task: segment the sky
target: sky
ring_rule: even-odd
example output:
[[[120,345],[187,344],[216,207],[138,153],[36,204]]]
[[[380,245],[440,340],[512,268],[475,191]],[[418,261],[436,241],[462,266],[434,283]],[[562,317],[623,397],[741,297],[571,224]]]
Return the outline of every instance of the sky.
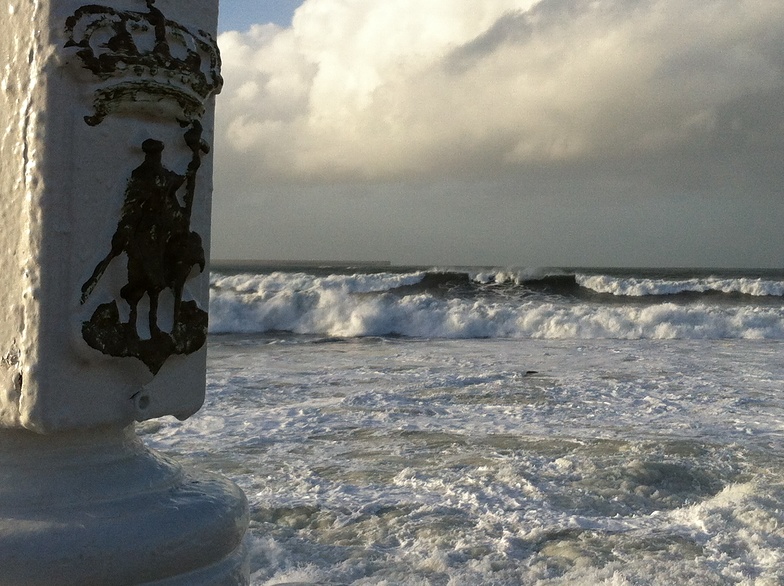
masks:
[[[489,265],[509,267],[784,267],[784,11],[776,0],[221,0],[220,39],[225,85],[216,107],[212,256],[216,259],[336,260],[388,261],[406,265]]]

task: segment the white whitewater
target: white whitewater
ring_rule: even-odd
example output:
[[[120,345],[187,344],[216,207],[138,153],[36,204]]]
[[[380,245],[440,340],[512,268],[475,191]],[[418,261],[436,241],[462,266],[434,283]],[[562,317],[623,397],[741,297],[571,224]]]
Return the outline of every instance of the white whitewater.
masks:
[[[183,423],[173,419],[145,424],[145,439],[160,450],[188,454],[190,462],[220,471],[239,481],[251,501],[254,585],[300,582],[325,584],[562,585],[780,584],[784,579],[784,414],[782,348],[780,341],[699,340],[439,340],[373,339],[338,341],[232,335],[211,339],[208,403],[197,416]]]

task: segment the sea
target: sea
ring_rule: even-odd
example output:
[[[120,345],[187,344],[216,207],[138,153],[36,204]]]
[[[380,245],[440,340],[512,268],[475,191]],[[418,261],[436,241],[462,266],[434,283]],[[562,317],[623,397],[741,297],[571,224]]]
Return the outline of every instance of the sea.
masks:
[[[604,269],[473,267],[404,267],[381,264],[218,263],[211,272],[207,397],[203,410],[184,422],[170,417],[138,424],[146,444],[184,463],[222,473],[243,487],[250,504],[251,584],[396,585],[636,585],[784,585],[784,270]]]

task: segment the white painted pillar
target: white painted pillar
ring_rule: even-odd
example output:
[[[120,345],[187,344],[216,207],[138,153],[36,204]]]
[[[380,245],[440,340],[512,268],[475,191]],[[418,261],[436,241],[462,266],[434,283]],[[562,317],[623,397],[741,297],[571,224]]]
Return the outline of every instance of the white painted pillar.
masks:
[[[211,150],[214,98],[222,86],[216,42],[217,0],[8,0],[0,10],[0,53],[3,57],[0,96],[3,132],[0,136],[0,520],[0,584],[242,584],[248,582],[243,541],[248,521],[245,497],[235,485],[217,476],[191,471],[146,449],[133,432],[133,422],[169,415],[185,419],[199,409],[204,400],[212,157]]]

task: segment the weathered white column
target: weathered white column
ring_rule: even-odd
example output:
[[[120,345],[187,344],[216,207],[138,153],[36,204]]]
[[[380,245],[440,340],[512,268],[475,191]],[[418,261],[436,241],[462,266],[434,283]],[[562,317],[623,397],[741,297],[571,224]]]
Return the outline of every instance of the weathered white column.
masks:
[[[8,0],[0,10],[0,54],[3,58],[0,110],[4,127],[0,140],[0,546],[0,584],[241,584],[248,581],[243,540],[247,524],[247,503],[239,488],[221,477],[188,470],[146,449],[133,432],[133,422],[168,415],[185,418],[198,411],[204,399],[212,156],[213,101],[222,84],[216,38],[217,0],[101,0],[95,4],[72,0]]]

